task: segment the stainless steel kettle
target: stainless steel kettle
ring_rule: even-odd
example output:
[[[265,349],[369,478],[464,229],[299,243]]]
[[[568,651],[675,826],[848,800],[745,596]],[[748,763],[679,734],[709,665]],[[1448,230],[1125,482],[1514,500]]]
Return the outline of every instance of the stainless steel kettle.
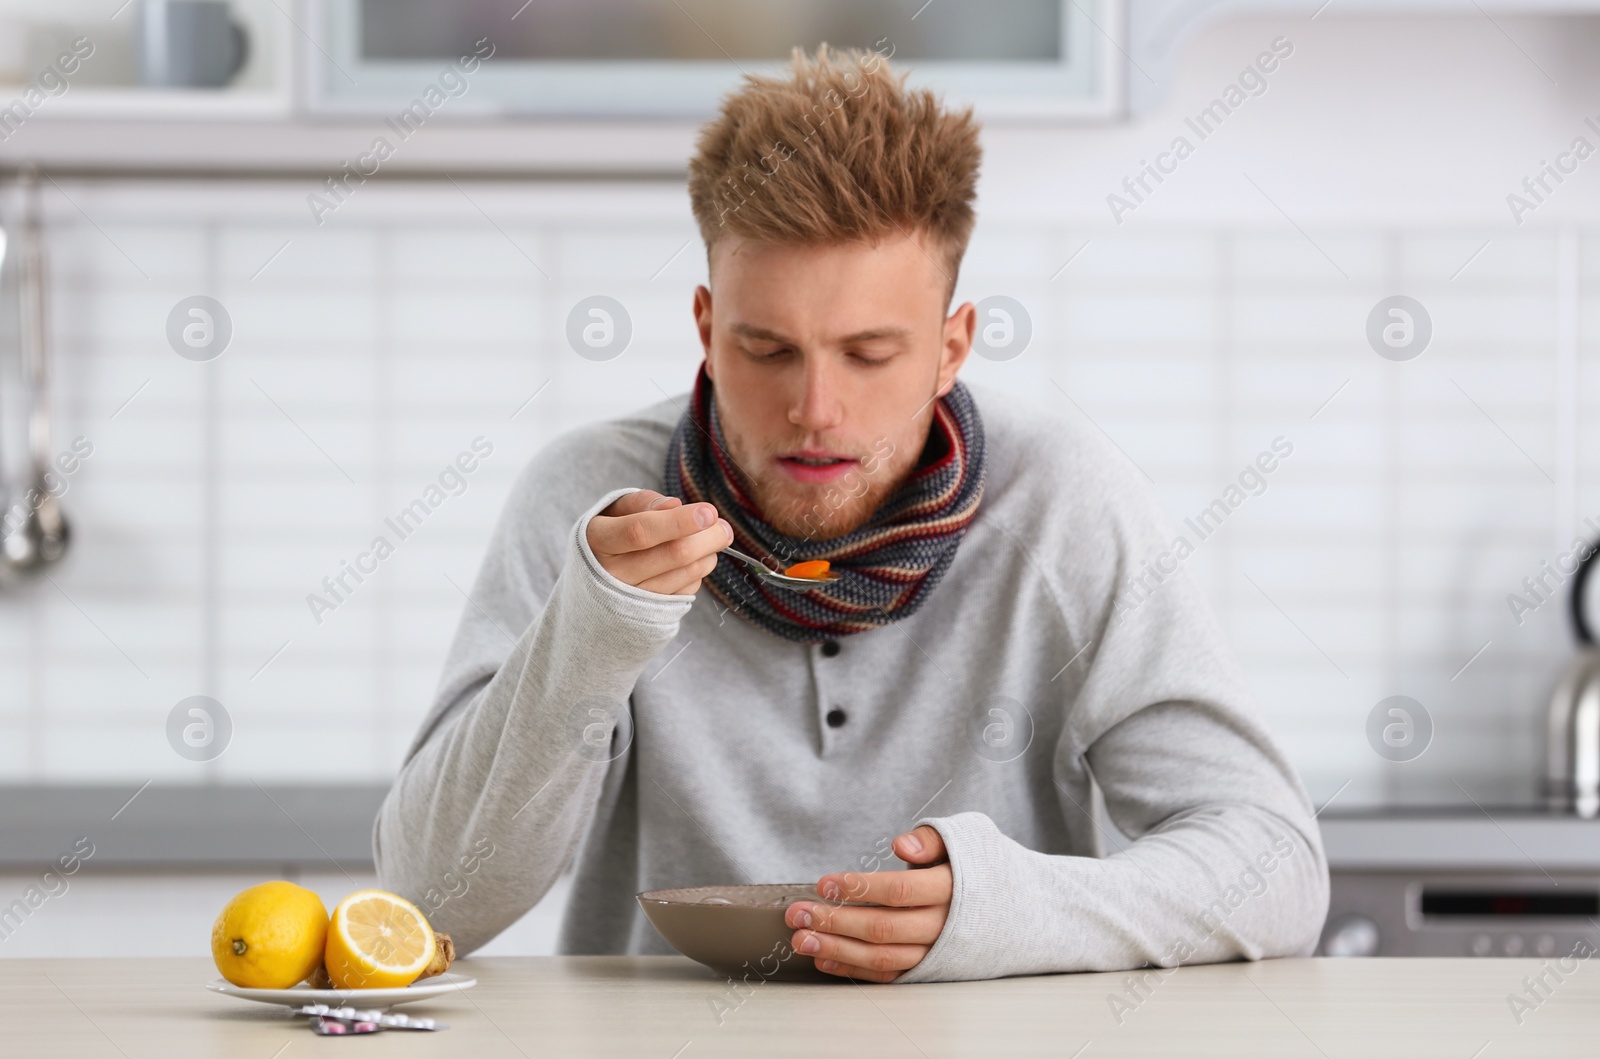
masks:
[[[1561,678],[1553,694],[1548,711],[1545,799],[1547,807],[1589,818],[1600,815],[1600,652],[1584,608],[1585,586],[1600,544],[1598,540],[1586,550],[1571,581],[1569,608],[1580,651]]]

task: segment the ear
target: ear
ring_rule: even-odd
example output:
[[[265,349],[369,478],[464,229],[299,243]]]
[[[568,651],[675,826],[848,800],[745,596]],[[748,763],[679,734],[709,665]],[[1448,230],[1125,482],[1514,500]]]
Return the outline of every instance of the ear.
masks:
[[[712,296],[707,286],[702,285],[696,287],[693,304],[693,312],[706,360],[708,378],[712,372],[710,355],[712,320]]]
[[[942,396],[950,390],[960,369],[964,364],[970,353],[976,325],[976,309],[973,303],[967,302],[960,305],[944,323],[941,356],[935,396]]]

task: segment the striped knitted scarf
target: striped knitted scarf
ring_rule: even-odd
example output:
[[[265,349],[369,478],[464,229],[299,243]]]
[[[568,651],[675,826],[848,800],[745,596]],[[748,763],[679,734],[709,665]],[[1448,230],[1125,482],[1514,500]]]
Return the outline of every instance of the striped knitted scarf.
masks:
[[[764,520],[728,451],[718,421],[711,381],[701,366],[688,410],[675,429],[665,460],[665,491],[686,503],[711,502],[734,529],[734,547],[757,558],[774,557],[776,570],[803,560],[827,560],[841,579],[801,593],[767,585],[738,561],[723,556],[706,582],[721,603],[770,633],[795,642],[812,644],[889,624],[915,613],[943,576],[977,510],[984,488],[984,429],[970,392],[959,381],[937,403],[927,443],[909,478],[891,494],[865,524],[846,535],[826,541],[782,535]],[[830,510],[824,498],[819,515]]]

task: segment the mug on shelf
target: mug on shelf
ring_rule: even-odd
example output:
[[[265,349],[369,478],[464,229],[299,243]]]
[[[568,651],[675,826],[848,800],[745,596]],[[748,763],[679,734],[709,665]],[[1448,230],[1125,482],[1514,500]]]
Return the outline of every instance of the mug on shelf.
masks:
[[[190,88],[224,87],[244,66],[249,54],[249,36],[224,0],[141,0],[136,28],[135,49],[141,84],[151,87]]]

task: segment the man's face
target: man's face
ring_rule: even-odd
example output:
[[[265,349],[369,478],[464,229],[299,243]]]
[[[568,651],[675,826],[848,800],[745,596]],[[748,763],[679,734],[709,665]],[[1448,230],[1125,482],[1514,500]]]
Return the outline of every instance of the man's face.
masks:
[[[946,318],[949,283],[941,252],[919,236],[811,247],[778,246],[725,235],[714,244],[709,268],[715,293],[702,286],[696,290],[695,312],[729,454],[748,480],[763,515],[778,531],[796,538],[833,539],[858,528],[907,477],[927,439],[935,398],[948,392],[969,352],[975,324],[975,308],[967,302]]]

